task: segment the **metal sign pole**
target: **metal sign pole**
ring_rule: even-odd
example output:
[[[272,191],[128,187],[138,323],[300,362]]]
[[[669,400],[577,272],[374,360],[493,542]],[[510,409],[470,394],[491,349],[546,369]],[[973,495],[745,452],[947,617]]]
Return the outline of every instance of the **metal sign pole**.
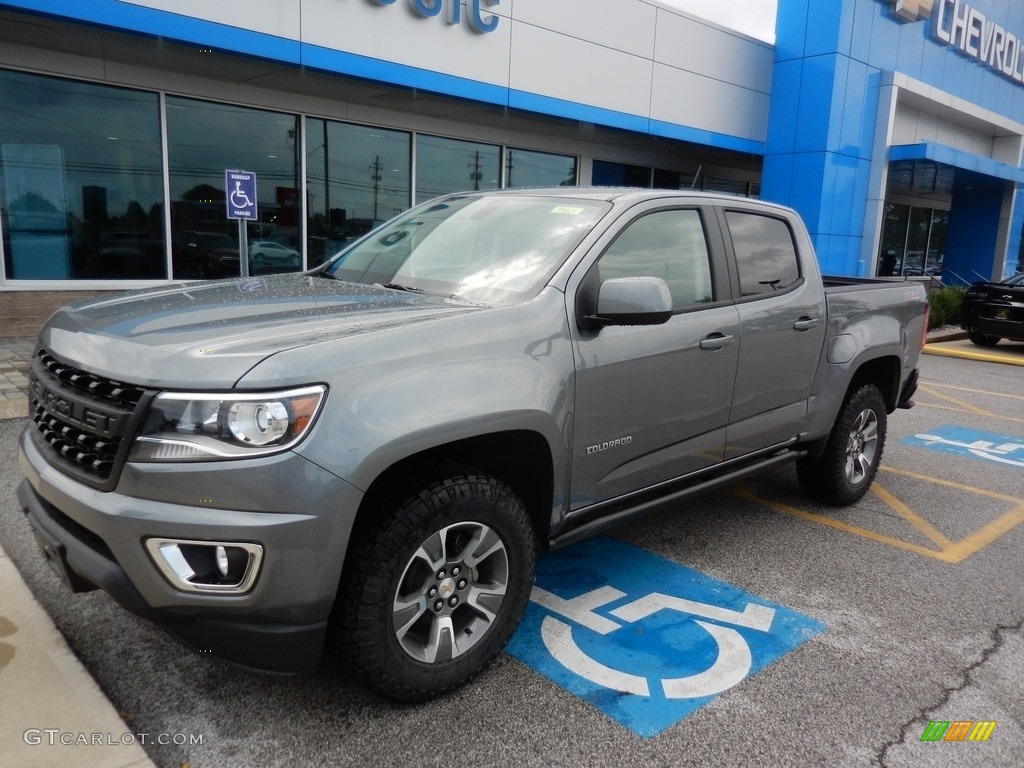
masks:
[[[247,223],[246,219],[238,218],[238,235],[241,277],[246,279],[249,275],[248,253],[247,230]]]

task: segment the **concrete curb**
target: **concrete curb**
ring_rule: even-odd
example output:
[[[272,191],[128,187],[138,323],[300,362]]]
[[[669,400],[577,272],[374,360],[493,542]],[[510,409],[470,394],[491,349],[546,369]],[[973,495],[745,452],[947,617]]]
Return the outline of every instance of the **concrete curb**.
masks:
[[[0,420],[22,418],[26,418],[28,414],[28,405],[27,396],[23,396],[18,398],[0,400]]]
[[[25,768],[88,765],[94,768],[149,768],[154,765],[128,727],[60,634],[45,611],[32,595],[10,558],[0,548],[0,595],[4,596],[0,610],[0,746],[4,764]]]

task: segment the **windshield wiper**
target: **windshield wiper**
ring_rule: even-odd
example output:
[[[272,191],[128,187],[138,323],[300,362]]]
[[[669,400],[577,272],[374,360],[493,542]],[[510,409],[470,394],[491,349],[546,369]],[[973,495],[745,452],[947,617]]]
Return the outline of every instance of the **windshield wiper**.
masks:
[[[426,289],[395,283],[380,284],[385,288],[415,293],[427,293]]]

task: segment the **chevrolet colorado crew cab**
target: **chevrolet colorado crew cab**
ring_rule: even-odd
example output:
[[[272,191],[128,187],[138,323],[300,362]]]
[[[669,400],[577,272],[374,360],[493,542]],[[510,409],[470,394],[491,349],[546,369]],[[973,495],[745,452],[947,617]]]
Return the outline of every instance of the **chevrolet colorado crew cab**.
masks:
[[[469,680],[497,656],[517,625],[532,587],[536,552],[581,539],[668,503],[682,510],[688,497],[792,461],[804,490],[829,504],[848,505],[863,496],[880,465],[888,413],[911,404],[926,325],[925,289],[917,283],[821,279],[807,231],[793,210],[739,197],[647,190],[561,188],[455,194],[412,208],[309,272],[167,286],[95,298],[57,311],[42,328],[32,365],[29,420],[20,438],[20,503],[48,561],[72,590],[104,589],[128,610],[153,619],[192,646],[244,666],[279,672],[314,671],[326,646],[382,694],[411,701],[435,696]]]

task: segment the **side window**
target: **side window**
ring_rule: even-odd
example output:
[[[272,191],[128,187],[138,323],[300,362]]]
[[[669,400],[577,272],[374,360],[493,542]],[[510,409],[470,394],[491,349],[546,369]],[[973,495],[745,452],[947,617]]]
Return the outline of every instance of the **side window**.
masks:
[[[792,234],[785,220],[763,215],[728,210],[725,214],[735,253],[739,274],[741,296],[746,297],[777,292],[788,288],[800,279],[799,265]]]
[[[664,211],[648,214],[631,223],[608,248],[597,263],[599,282],[613,278],[646,276],[663,278],[668,284],[675,308],[680,309],[714,301],[708,250],[699,211],[690,209]]]

